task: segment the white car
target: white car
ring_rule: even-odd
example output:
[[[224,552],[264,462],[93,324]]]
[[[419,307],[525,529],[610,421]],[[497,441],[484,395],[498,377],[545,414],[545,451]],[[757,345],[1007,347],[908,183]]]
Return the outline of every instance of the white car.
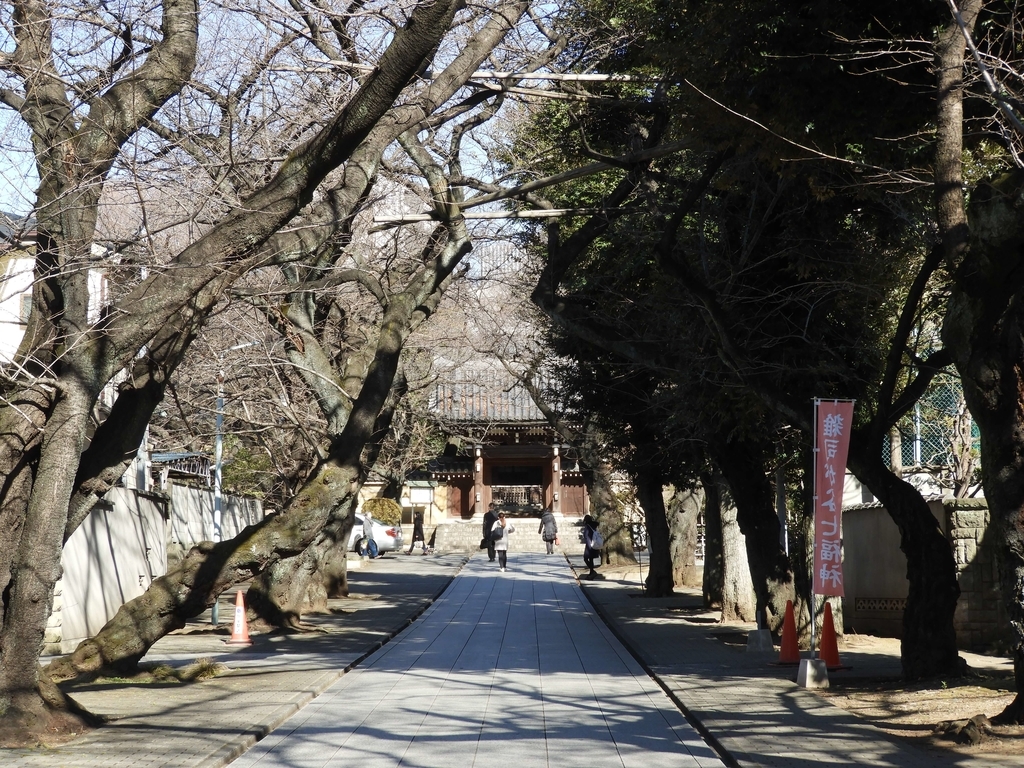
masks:
[[[403,545],[403,531],[400,525],[392,526],[373,519],[373,537],[379,552],[399,551]],[[348,550],[358,552],[363,538],[363,528],[364,518],[361,513],[356,513],[355,518],[348,545]]]

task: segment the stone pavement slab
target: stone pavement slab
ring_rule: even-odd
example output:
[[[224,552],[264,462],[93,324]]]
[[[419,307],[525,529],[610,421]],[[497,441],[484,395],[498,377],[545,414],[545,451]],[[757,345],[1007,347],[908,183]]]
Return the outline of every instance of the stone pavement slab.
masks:
[[[723,764],[671,701],[592,611],[563,557],[516,553],[510,559],[510,570],[501,572],[483,557],[475,557],[458,575],[447,592],[404,632],[330,687],[321,697],[232,764],[233,768],[304,768],[356,764],[368,768],[477,766],[511,762],[520,767],[708,768]]]

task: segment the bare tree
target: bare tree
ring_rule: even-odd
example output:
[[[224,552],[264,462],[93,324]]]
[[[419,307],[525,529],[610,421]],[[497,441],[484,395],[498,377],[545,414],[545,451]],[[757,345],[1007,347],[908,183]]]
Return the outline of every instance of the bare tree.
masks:
[[[183,92],[196,64],[201,15],[193,2],[164,1],[157,23],[133,7],[117,18],[77,13],[66,16],[47,3],[16,2],[9,26],[13,49],[1,62],[8,82],[0,97],[31,128],[40,183],[34,207],[38,242],[32,317],[0,402],[0,467],[6,481],[0,492],[0,518],[11,535],[0,550],[0,581],[4,595],[0,650],[0,713],[12,741],[49,730],[56,689],[41,695],[36,663],[64,540],[133,454],[171,375],[227,287],[252,268],[293,257],[295,239],[335,231],[338,218],[361,198],[368,179],[366,159],[440,108],[495,47],[527,4],[503,3],[465,15],[463,51],[433,82],[416,79],[451,28],[461,4],[443,0],[396,10],[388,35],[378,35],[372,71],[361,70],[348,96],[328,103],[323,116],[278,144],[289,152],[264,165],[250,191],[237,200],[213,197],[210,208],[187,212],[192,242],[139,272],[138,279],[97,318],[88,316],[88,274],[103,185],[165,105]],[[138,658],[155,638],[199,609],[224,585],[254,574],[285,552],[304,549],[344,500],[362,471],[360,457],[388,396],[406,330],[383,333],[343,433],[289,510],[257,531],[248,531],[249,555],[237,561],[228,543],[189,555],[173,579],[157,582],[144,605],[165,619],[154,622],[127,606],[123,616],[138,619],[131,632],[110,646],[93,645],[90,664]],[[411,318],[454,268],[467,244],[458,233],[429,256],[420,280],[388,301],[391,317]],[[81,36],[61,18],[98,18],[96,58],[85,62],[64,56]],[[128,370],[111,413],[85,444],[97,393],[121,370]],[[284,229],[313,200],[318,186],[343,164],[347,182],[309,211],[306,228],[289,232]]]
[[[323,600],[325,586],[340,578],[333,568],[338,543],[347,540],[358,490],[375,461],[397,405],[408,386],[399,369],[406,339],[433,313],[471,243],[460,209],[460,194],[448,186],[444,172],[418,140],[419,123],[397,137],[424,180],[423,198],[432,202],[438,224],[427,227],[419,243],[411,236],[377,243],[360,237],[354,208],[369,197],[376,174],[365,172],[378,164],[391,141],[389,132],[371,133],[355,153],[338,185],[325,194],[341,224],[321,240],[308,232],[278,237],[289,244],[290,261],[280,269],[276,290],[245,293],[279,334],[288,363],[317,403],[325,422],[326,446],[311,477],[285,513],[221,546],[199,547],[145,595],[125,606],[97,636],[82,644],[70,658],[50,665],[49,672],[59,678],[93,672],[102,666],[133,666],[154,641],[209,603],[227,586],[257,575],[251,591],[253,608],[270,622],[300,629],[302,609]],[[498,13],[464,42],[448,69],[467,77],[508,33],[511,17]],[[435,79],[451,88],[461,80],[440,76]],[[353,208],[340,217],[338,205],[349,199]],[[451,147],[451,166],[460,149],[457,141]],[[435,98],[450,92],[426,90]],[[352,164],[358,162],[361,173],[352,173]]]

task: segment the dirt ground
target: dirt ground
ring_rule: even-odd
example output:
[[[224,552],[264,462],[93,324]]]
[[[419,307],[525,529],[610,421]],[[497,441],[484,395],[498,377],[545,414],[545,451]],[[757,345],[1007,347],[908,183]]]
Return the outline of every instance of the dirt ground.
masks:
[[[970,671],[965,678],[923,683],[906,683],[898,679],[899,639],[849,634],[838,643],[842,663],[866,655],[877,654],[888,658],[893,674],[889,677],[858,676],[858,668],[871,668],[879,665],[853,662],[848,673],[830,675],[830,688],[813,691],[831,703],[852,713],[898,738],[908,740],[920,748],[992,760],[1000,765],[1024,767],[1024,726],[982,726],[982,741],[976,744],[959,743],[944,726],[949,723],[960,723],[981,714],[989,719],[1002,711],[1016,694],[1012,665],[1010,659],[962,652]],[[746,646],[746,632],[755,625],[729,624],[714,635],[723,643]],[[604,566],[605,577],[638,582],[634,569]],[[709,611],[701,617],[688,616],[686,621],[718,623],[721,616]]]
[[[870,722],[879,728],[901,739],[906,739],[927,750],[939,750],[979,758],[991,758],[1006,766],[1024,766],[1024,726],[982,726],[983,738],[979,744],[959,743],[953,736],[944,734],[943,724],[967,720],[981,714],[991,718],[1000,712],[1015,696],[1015,688],[1011,664],[1006,660],[962,652],[972,670],[965,678],[925,683],[905,683],[899,680],[855,678],[831,680],[829,689],[814,691],[832,703]],[[899,655],[899,645],[896,639],[859,635],[840,644],[840,651],[873,652]]]

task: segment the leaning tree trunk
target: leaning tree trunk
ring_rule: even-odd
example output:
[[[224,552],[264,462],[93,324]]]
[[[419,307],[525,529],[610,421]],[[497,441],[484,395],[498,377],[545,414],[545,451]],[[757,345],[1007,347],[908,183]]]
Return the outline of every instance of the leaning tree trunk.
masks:
[[[908,599],[903,618],[903,635],[901,639],[901,660],[903,675],[910,680],[962,674],[963,664],[958,655],[953,621],[956,605],[960,592],[952,550],[932,512],[917,489],[893,474],[882,461],[881,452],[873,450],[875,442],[858,439],[856,432],[851,442],[848,462],[851,470],[882,503],[900,531],[900,548],[907,557]]]
[[[246,528],[233,539],[215,544],[207,542],[192,548],[176,569],[155,580],[144,594],[125,604],[97,635],[81,643],[72,654],[52,662],[46,669],[53,679],[59,681],[108,670],[123,673],[135,672],[138,663],[156,641],[211,606],[222,592],[257,575],[279,559],[304,551],[317,536],[334,510],[351,503],[351,487],[361,471],[357,461],[344,464],[330,461],[322,464],[292,502],[287,511]]]
[[[780,543],[781,529],[775,505],[775,493],[765,468],[763,448],[754,442],[736,440],[714,449],[715,462],[729,486],[737,511],[737,521],[744,536],[750,574],[757,602],[757,610],[765,621],[765,627],[778,631],[781,627],[788,600],[800,609],[792,566]]]
[[[266,625],[297,631],[308,629],[302,623],[303,613],[322,613],[328,610],[327,598],[342,596],[347,592],[346,547],[353,524],[356,498],[354,495],[347,506],[340,506],[317,537],[302,553],[276,562],[254,579],[248,591],[248,608],[256,620]]]
[[[257,577],[249,589],[249,606],[257,619],[267,624],[295,630],[304,629],[300,618],[304,612],[325,613],[328,609],[328,598],[347,596],[347,546],[363,481],[361,476],[351,487],[349,505],[336,508],[317,537],[301,554],[276,562]],[[384,436],[389,432],[398,405],[407,393],[408,387],[404,373],[396,373],[393,381],[378,380],[377,387],[388,385],[390,391],[375,421],[372,438],[362,449],[359,466],[370,469],[378,458]],[[333,420],[329,411],[325,414],[336,435],[343,434],[344,428],[340,415]],[[320,374],[326,382],[339,374],[326,366],[319,370],[312,364],[310,369]],[[414,325],[412,318],[405,316],[406,334]],[[392,328],[399,318],[391,314]],[[339,415],[343,409],[334,409]]]
[[[408,290],[392,294],[382,320],[374,356],[342,433],[332,440],[327,459],[318,466],[285,511],[246,529],[230,541],[194,547],[176,570],[154,581],[147,592],[122,607],[97,636],[81,643],[71,656],[50,664],[51,675],[64,679],[106,668],[134,668],[155,641],[210,606],[226,588],[253,578],[278,561],[305,551],[332,519],[338,519],[338,510],[353,504],[368,467],[368,448],[379,443],[377,430],[395,384],[400,356],[409,334],[416,328],[415,317],[424,318],[436,304],[455,267],[470,249],[463,225],[459,224],[449,242],[411,278]]]
[[[971,201],[970,214],[972,236],[969,256],[958,272],[943,329],[943,340],[952,351],[964,386],[965,400],[980,430],[983,483],[995,534],[1000,545],[1000,582],[1011,626],[1016,696],[997,718],[1001,723],[1024,724],[1024,269],[1024,219],[1018,206],[1024,183],[1024,174],[1017,173],[977,189]]]
[[[664,597],[673,594],[672,564],[669,546],[669,533],[664,502],[662,494],[663,483],[660,471],[648,465],[636,473],[635,481],[637,497],[644,511],[648,537],[648,546],[650,558],[645,593],[647,597]]]

